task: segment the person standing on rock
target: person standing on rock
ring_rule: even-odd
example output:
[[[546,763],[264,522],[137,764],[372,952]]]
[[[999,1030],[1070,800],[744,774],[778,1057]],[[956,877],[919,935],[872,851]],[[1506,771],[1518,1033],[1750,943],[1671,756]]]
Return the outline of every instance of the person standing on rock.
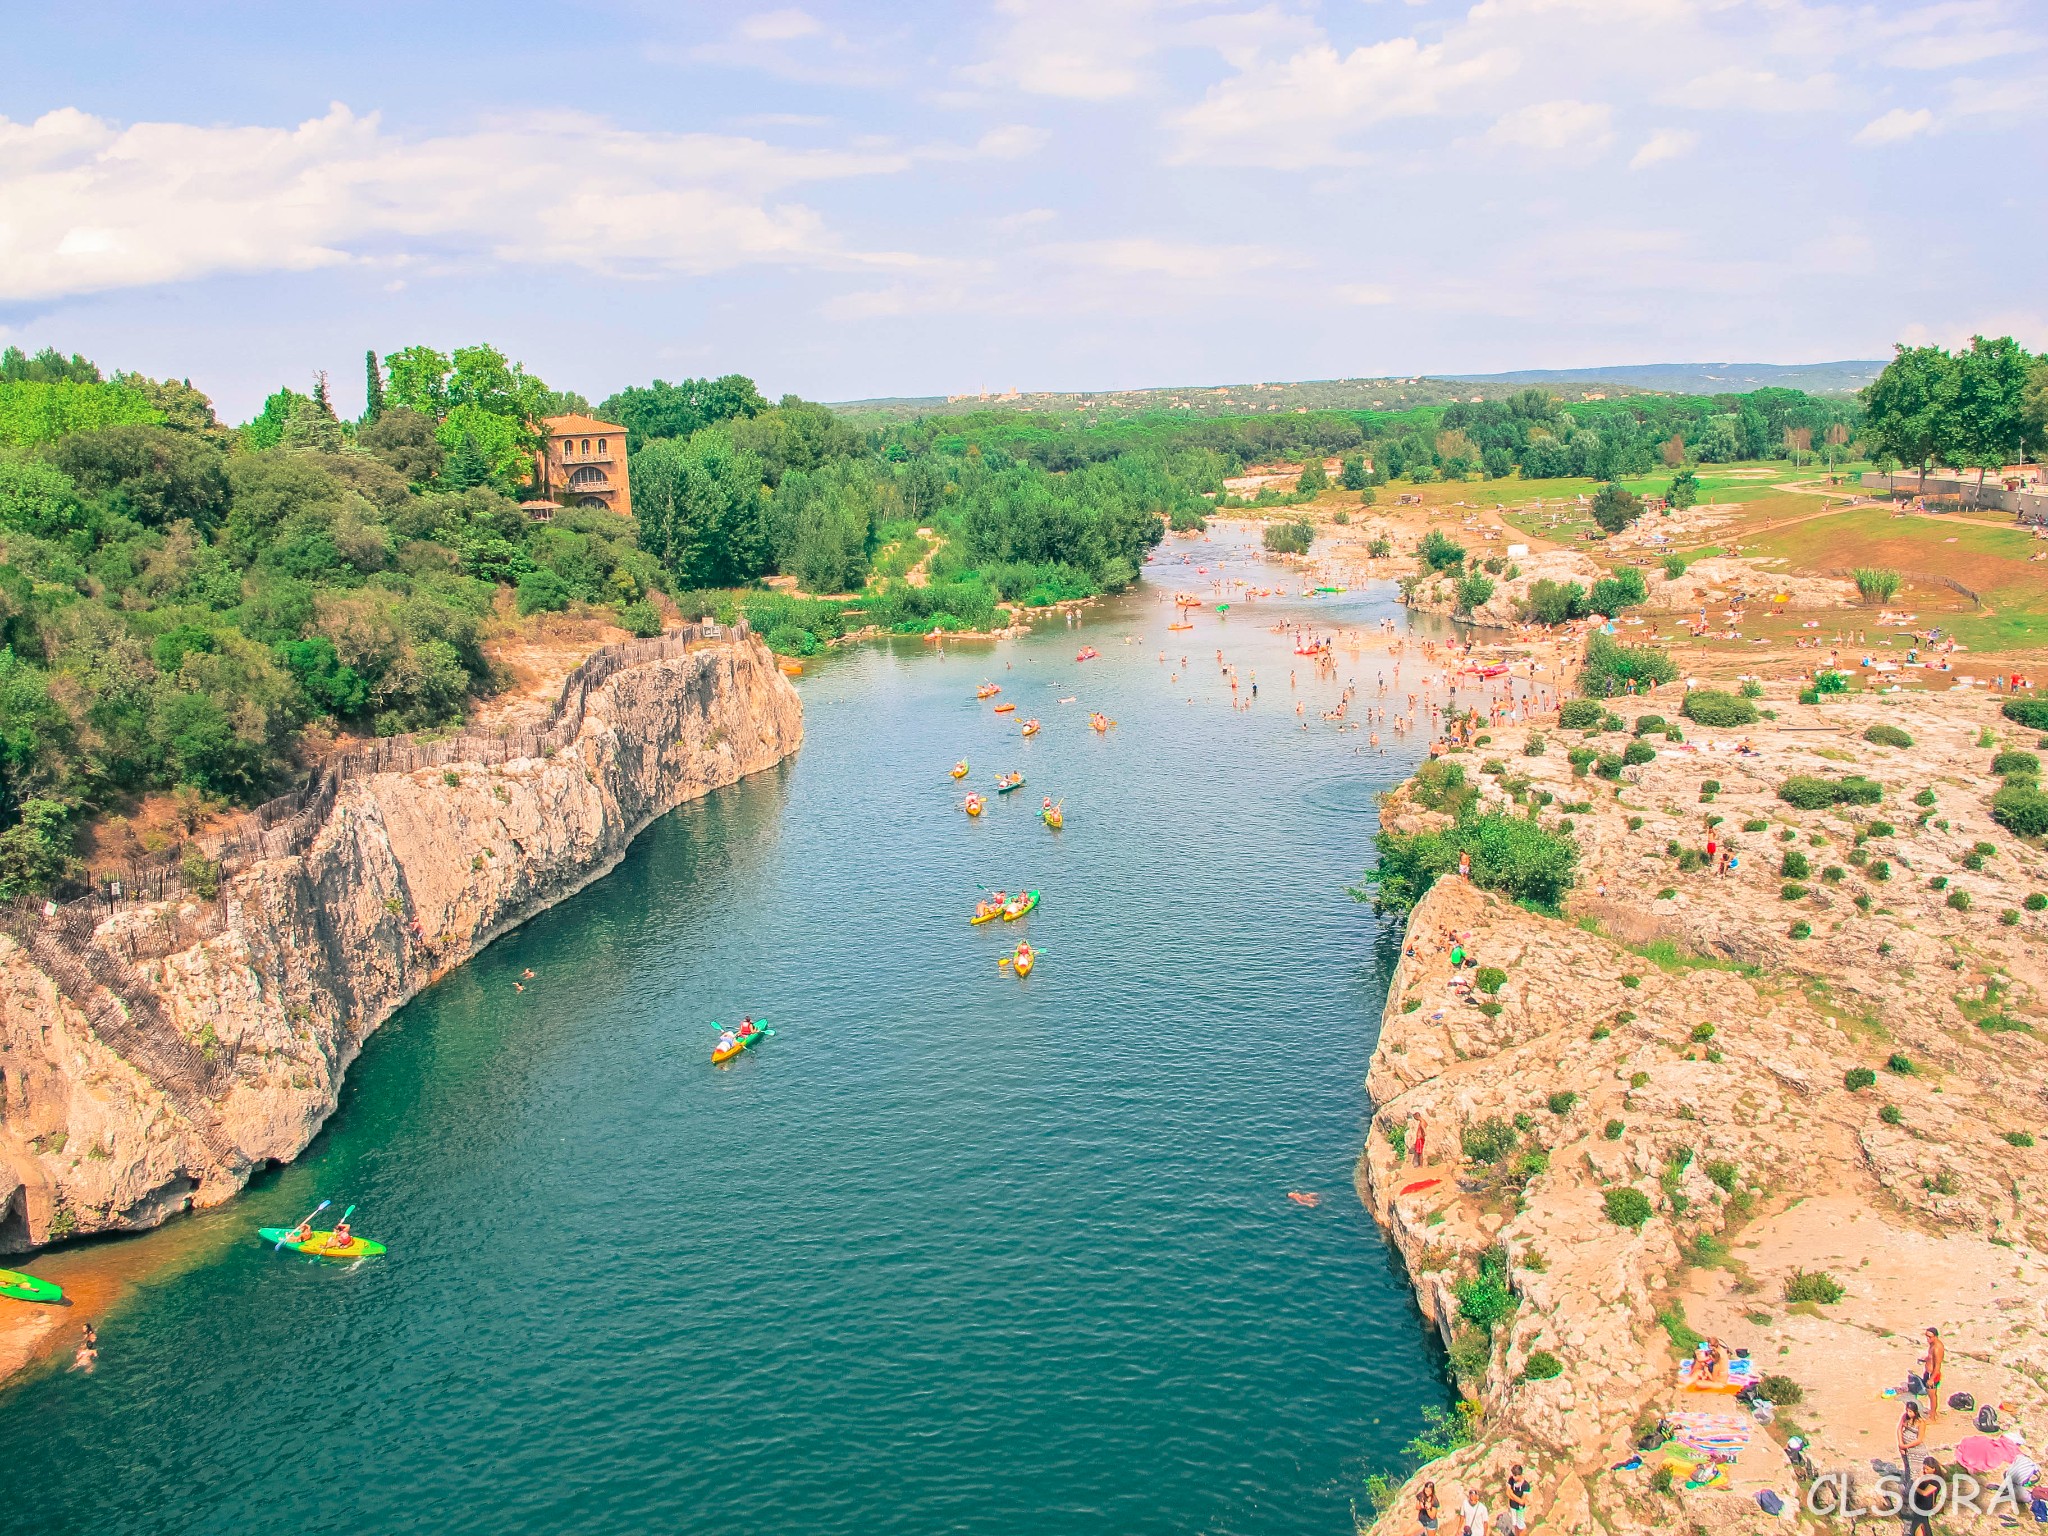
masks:
[[[1488,1536],[1490,1513],[1479,1491],[1475,1488],[1467,1488],[1461,1514],[1463,1525],[1463,1536]]]
[[[1507,1500],[1503,1529],[1518,1536],[1526,1530],[1527,1507],[1532,1484],[1525,1474],[1523,1465],[1518,1462],[1511,1466],[1506,1484]]]
[[[1426,1481],[1417,1496],[1417,1511],[1420,1530],[1424,1536],[1432,1536],[1439,1529],[1440,1515],[1439,1500],[1433,1481]]]
[[[1922,1371],[1928,1402],[1927,1417],[1930,1422],[1938,1415],[1945,1351],[1945,1346],[1935,1326],[1929,1326],[1924,1331],[1927,1342]]]
[[[1922,1413],[1917,1402],[1909,1399],[1902,1414],[1898,1429],[1898,1442],[1902,1473],[1906,1486],[1910,1486],[1914,1471],[1914,1452],[1921,1446],[1924,1436]]]

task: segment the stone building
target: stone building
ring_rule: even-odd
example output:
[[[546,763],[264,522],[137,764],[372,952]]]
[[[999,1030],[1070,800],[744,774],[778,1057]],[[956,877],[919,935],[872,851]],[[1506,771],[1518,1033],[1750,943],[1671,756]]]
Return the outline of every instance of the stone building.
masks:
[[[545,434],[545,446],[539,460],[538,490],[541,499],[565,506],[600,506],[629,517],[632,511],[627,469],[626,428],[583,415],[571,414],[544,418],[540,424]]]

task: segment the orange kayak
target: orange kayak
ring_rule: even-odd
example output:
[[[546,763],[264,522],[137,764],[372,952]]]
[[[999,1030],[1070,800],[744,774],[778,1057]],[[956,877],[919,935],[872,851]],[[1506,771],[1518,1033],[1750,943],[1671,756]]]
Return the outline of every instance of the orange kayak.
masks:
[[[1015,704],[1006,702],[994,706],[994,712],[998,713],[1013,712],[1016,708]]]

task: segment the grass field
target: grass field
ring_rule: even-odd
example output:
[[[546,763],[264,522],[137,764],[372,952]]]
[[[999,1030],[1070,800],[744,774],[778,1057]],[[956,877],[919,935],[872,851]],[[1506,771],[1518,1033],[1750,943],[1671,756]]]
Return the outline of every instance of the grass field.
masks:
[[[1895,606],[1947,610],[1943,621],[1972,651],[2004,651],[2048,647],[2048,563],[2029,559],[2048,546],[2017,527],[1977,518],[1934,515],[1899,515],[1889,508],[1863,506],[1765,531],[1745,543],[1745,554],[1785,557],[1794,571],[1813,574],[1865,565],[1901,570],[1910,584]],[[1943,578],[1969,589],[1984,607],[1963,609]]]

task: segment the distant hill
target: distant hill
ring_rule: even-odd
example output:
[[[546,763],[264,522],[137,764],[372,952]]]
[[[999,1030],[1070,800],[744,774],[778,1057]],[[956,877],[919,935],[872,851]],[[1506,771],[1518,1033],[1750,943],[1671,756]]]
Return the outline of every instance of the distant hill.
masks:
[[[884,422],[989,411],[1012,411],[1039,414],[1065,421],[1112,420],[1153,412],[1176,411],[1199,417],[1326,410],[1393,412],[1447,404],[1454,399],[1499,399],[1524,386],[1512,383],[1477,383],[1419,376],[1167,387],[1095,392],[1006,392],[938,397],[891,397],[832,403],[829,408],[849,416]],[[1608,385],[1595,387],[1616,394],[1640,393],[1639,387]],[[1584,398],[1582,391],[1565,398]]]
[[[1163,387],[1091,392],[997,392],[927,397],[891,397],[832,403],[831,410],[880,423],[995,410],[1040,414],[1064,422],[1117,419],[1151,412],[1174,411],[1203,416],[1331,410],[1392,412],[1447,404],[1453,400],[1498,399],[1535,384],[1551,389],[1568,401],[1643,393],[1715,395],[1771,387],[1795,388],[1817,395],[1845,395],[1863,388],[1882,370],[1883,361],[1850,361],[1804,365],[1696,364],[1625,365],[1579,370],[1531,370],[1489,375],[1450,375]]]
[[[1483,385],[1613,385],[1640,391],[1704,395],[1745,392],[1764,387],[1792,388],[1816,395],[1842,395],[1856,392],[1874,380],[1885,365],[1885,360],[1853,360],[1797,365],[1726,363],[1622,365],[1581,369],[1525,370],[1495,374],[1446,376],[1457,381]]]

